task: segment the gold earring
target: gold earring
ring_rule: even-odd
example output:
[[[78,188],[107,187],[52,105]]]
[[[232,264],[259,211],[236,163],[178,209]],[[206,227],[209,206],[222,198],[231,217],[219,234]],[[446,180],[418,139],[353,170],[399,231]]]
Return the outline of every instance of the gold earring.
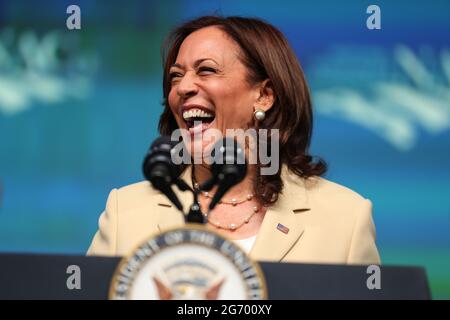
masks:
[[[261,121],[265,119],[265,111],[261,109],[256,109],[253,114],[254,119],[257,121]]]

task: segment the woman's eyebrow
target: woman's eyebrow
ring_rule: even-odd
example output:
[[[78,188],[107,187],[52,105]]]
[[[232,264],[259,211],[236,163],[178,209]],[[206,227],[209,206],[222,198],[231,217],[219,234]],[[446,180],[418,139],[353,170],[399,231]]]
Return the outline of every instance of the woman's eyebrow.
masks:
[[[214,59],[210,58],[203,58],[199,59],[194,62],[194,66],[195,68],[204,61],[206,60],[210,60],[217,64],[218,64]],[[171,65],[171,67],[175,67],[183,69],[184,68],[183,65],[182,65],[178,63],[175,63]]]

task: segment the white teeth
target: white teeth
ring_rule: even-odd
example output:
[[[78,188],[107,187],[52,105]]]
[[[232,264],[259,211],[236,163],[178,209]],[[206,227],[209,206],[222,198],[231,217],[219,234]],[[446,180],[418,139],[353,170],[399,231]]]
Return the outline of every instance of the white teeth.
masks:
[[[204,110],[194,108],[187,111],[183,112],[183,117],[185,120],[196,117],[206,118],[210,118],[214,117],[214,115],[210,113],[204,111]]]

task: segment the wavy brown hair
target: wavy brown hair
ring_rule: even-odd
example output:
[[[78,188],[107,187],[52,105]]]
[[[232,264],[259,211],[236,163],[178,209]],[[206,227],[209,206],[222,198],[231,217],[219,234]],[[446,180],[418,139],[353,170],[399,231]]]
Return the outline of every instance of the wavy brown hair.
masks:
[[[277,29],[268,23],[259,19],[238,17],[203,16],[187,22],[174,29],[166,39],[162,47],[163,67],[163,80],[164,110],[160,118],[159,127],[160,134],[170,135],[178,126],[169,106],[168,97],[171,87],[171,82],[169,78],[169,68],[175,63],[180,46],[186,37],[197,30],[211,26],[217,26],[240,46],[242,53],[240,57],[241,61],[247,68],[247,80],[251,85],[269,79],[273,87],[275,98],[272,108],[266,112],[266,118],[259,124],[259,128],[272,129],[279,129],[280,166],[286,165],[290,171],[303,178],[323,175],[326,171],[327,167],[325,162],[319,158],[315,161],[308,151],[312,134],[313,118],[310,94],[303,71],[295,54],[284,35]],[[257,177],[254,183],[254,191],[258,199],[264,204],[270,204],[276,202],[279,193],[282,192],[283,185],[280,169],[276,175],[260,175],[257,169]]]

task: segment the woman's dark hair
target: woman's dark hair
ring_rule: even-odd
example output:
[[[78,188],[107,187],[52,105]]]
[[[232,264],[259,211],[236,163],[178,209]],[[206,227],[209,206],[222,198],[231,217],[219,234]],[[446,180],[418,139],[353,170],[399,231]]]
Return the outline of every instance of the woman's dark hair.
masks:
[[[163,80],[164,110],[160,118],[159,127],[160,134],[170,135],[178,126],[169,106],[168,97],[171,87],[171,82],[169,78],[169,68],[175,63],[180,46],[186,37],[197,30],[211,26],[217,26],[239,45],[242,51],[241,61],[247,68],[249,84],[254,84],[270,78],[274,91],[275,100],[271,109],[266,112],[266,117],[258,127],[268,129],[275,128],[279,129],[280,168],[284,164],[295,174],[304,178],[323,175],[326,171],[326,163],[319,158],[315,163],[312,156],[308,154],[312,131],[313,119],[310,94],[303,72],[294,52],[281,32],[273,26],[259,19],[238,17],[203,16],[182,24],[171,32],[162,47],[163,65]],[[254,183],[254,191],[258,199],[264,204],[274,203],[283,187],[280,169],[276,175],[260,175],[258,169],[257,178]]]

